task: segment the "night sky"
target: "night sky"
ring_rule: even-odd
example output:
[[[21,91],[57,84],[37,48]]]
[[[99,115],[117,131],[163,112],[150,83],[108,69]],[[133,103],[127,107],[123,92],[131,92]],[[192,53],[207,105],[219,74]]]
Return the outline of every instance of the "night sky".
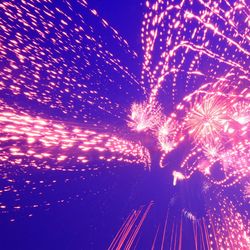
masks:
[[[250,249],[249,203],[250,199],[249,143],[250,109],[249,76],[250,61],[249,26],[250,9],[247,1],[188,1],[88,0],[48,0],[16,1],[1,1],[0,8],[0,241],[0,248],[5,250],[82,249],[86,250],[115,249]]]

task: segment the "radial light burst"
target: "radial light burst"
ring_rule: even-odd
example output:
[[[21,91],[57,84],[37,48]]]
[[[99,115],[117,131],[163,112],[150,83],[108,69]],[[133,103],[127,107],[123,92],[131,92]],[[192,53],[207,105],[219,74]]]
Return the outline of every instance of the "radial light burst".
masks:
[[[250,6],[245,0],[219,1],[186,0],[168,1],[158,0],[145,2],[141,31],[141,51],[135,52],[115,28],[84,0],[65,0],[60,3],[53,0],[42,1],[38,0],[22,1],[3,1],[0,5],[0,56],[0,130],[0,172],[1,178],[0,201],[1,216],[21,208],[19,195],[31,182],[34,171],[56,172],[59,176],[65,173],[73,173],[85,180],[94,172],[106,169],[117,171],[123,167],[138,167],[166,177],[166,196],[160,201],[153,195],[139,207],[135,207],[111,242],[109,249],[151,248],[156,249],[250,249],[249,189],[250,167],[250,93],[249,89],[250,47]],[[24,179],[25,186],[17,185],[20,172]],[[14,196],[13,201],[5,197],[7,193]],[[34,201],[30,207],[42,206]],[[163,213],[157,213],[157,206],[162,208]],[[141,73],[131,69],[139,69],[141,64]]]

